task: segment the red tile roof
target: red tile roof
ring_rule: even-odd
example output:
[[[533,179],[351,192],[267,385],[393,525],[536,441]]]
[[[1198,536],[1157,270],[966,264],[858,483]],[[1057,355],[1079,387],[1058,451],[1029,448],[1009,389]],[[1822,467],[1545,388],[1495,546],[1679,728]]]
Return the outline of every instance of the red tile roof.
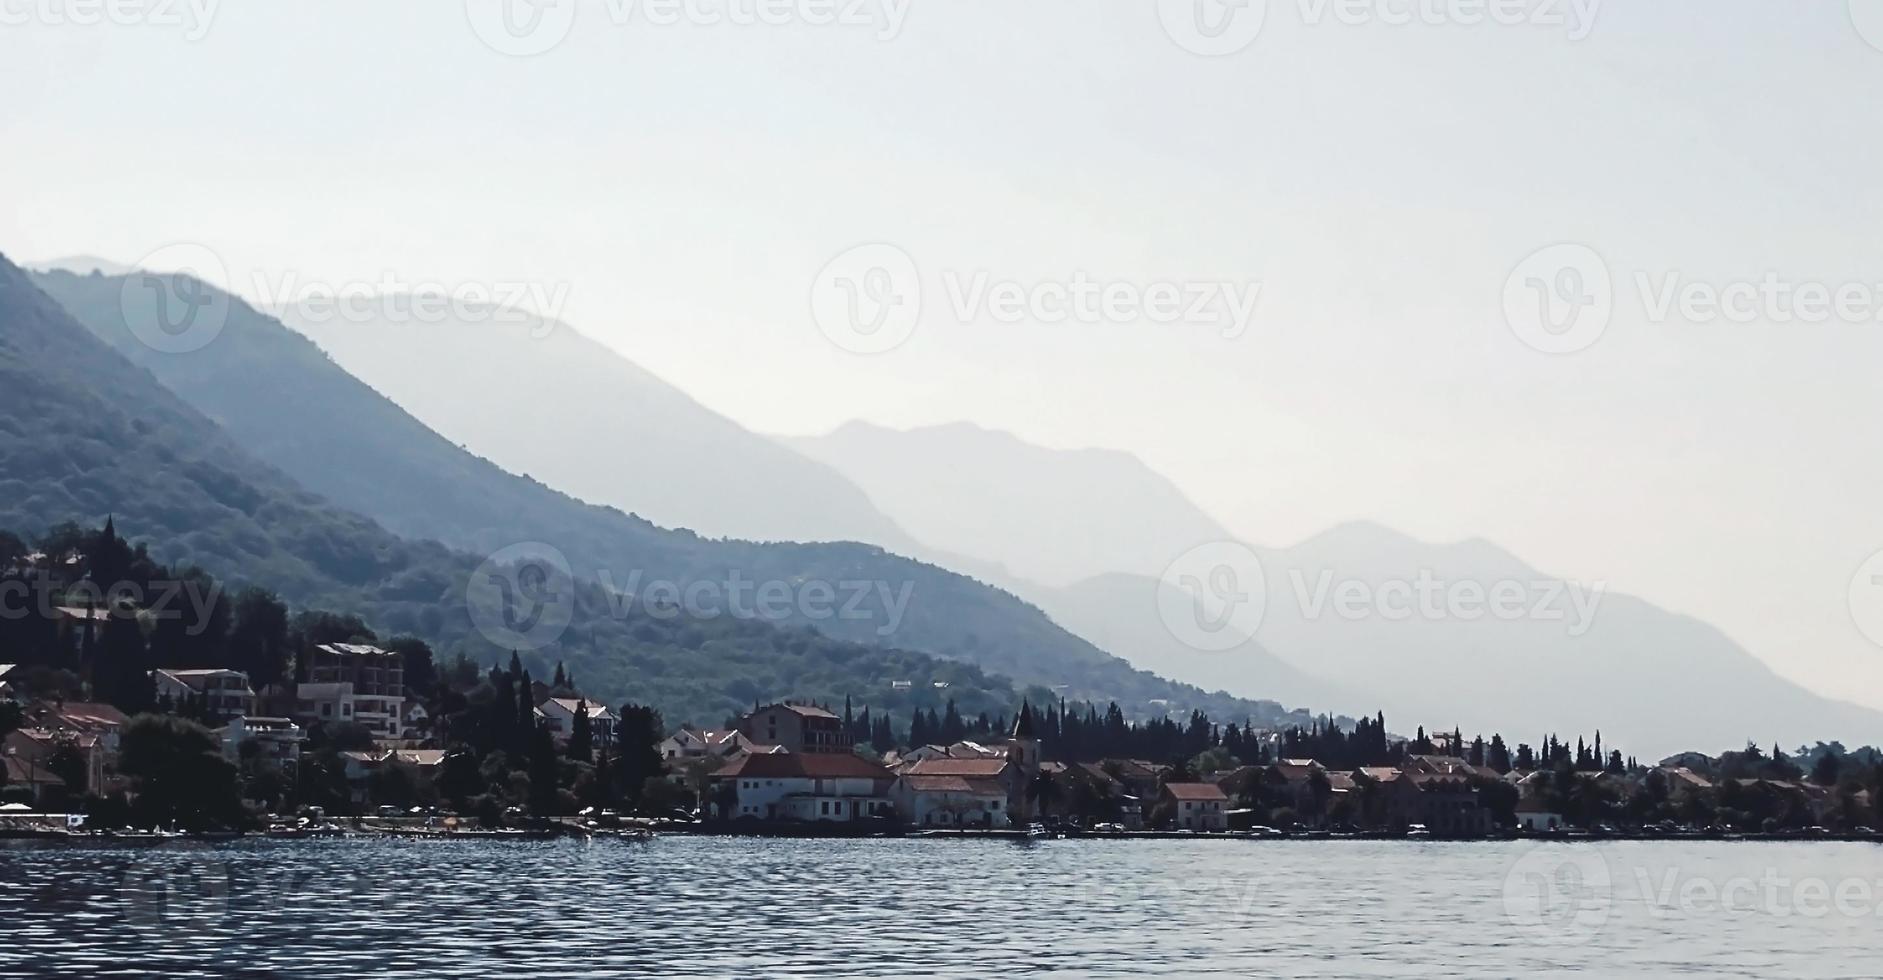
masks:
[[[715,773],[715,778],[865,778],[888,781],[894,778],[892,773],[882,766],[854,754],[844,753],[775,753],[746,755]]]
[[[1221,788],[1211,783],[1167,783],[1163,790],[1178,801],[1194,801],[1198,802],[1219,801],[1227,801],[1228,797]]]
[[[57,719],[74,727],[122,727],[129,720],[120,710],[109,704],[80,702],[67,702],[61,705],[43,703],[27,714],[33,717]]]
[[[904,771],[909,775],[928,776],[952,776],[986,778],[1000,776],[1011,764],[1005,759],[998,758],[986,759],[970,759],[938,758],[917,762]]]
[[[36,785],[57,787],[64,785],[64,780],[44,765],[10,755],[2,757],[8,778],[6,782],[18,786],[27,786]]]
[[[942,792],[965,793],[978,795],[1005,796],[1007,791],[994,780],[962,777],[958,776],[911,775],[902,778],[907,788],[916,792]]]
[[[814,705],[794,704],[787,703],[773,706],[785,709],[800,716],[809,718],[838,719],[837,715],[825,709]]]

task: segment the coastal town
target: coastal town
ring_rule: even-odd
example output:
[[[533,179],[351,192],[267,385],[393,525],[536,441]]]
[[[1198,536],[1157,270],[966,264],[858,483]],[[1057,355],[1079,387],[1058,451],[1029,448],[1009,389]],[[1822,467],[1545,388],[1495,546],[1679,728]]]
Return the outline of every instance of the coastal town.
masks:
[[[477,713],[407,688],[405,656],[369,643],[332,642],[305,651],[303,681],[263,686],[230,667],[151,670],[152,710],[135,717],[109,703],[35,694],[47,671],[0,664],[5,771],[0,834],[89,834],[138,829],[141,795],[178,802],[204,785],[203,759],[180,761],[175,746],[139,745],[203,733],[241,802],[196,800],[144,828],[302,833],[312,826],[453,833],[509,827],[581,832],[641,820],[675,831],[760,834],[1011,834],[1439,837],[1465,839],[1534,835],[1763,835],[1872,837],[1878,824],[1875,760],[1840,773],[1846,755],[1821,753],[1808,773],[1777,750],[1676,757],[1651,766],[1546,739],[1542,753],[1448,733],[1393,740],[1381,720],[1363,720],[1352,734],[1335,728],[1274,731],[1203,725],[1176,758],[1070,757],[1045,736],[1078,717],[1068,705],[1020,705],[1012,720],[943,718],[935,729],[961,738],[882,747],[862,740],[889,727],[843,707],[787,700],[757,706],[724,728],[648,729],[652,713],[631,705],[616,710],[574,691],[559,671],[551,683],[533,682],[525,669],[458,670],[480,692],[529,705],[526,722],[499,725],[521,733],[522,771],[507,774],[501,747],[478,752]],[[491,792],[492,776],[516,790],[508,798]],[[64,609],[78,629],[90,621],[81,609]],[[636,787],[614,777],[639,774]]]
[[[1168,835],[1495,838],[1519,835],[1873,837],[1883,822],[1878,751],[1821,743],[1791,752],[1749,744],[1716,756],[1689,752],[1647,765],[1604,743],[1602,735],[1521,742],[1416,725],[1412,735],[1393,734],[1384,715],[1269,726],[1171,707],[1162,716],[1130,717],[1118,706],[1017,693],[1005,710],[963,712],[944,681],[860,680],[842,698],[762,697],[713,726],[668,723],[652,705],[595,698],[562,663],[511,651],[491,663],[438,656],[424,640],[402,634],[383,641],[361,618],[312,609],[293,613],[274,594],[253,588],[211,604],[195,622],[93,594],[93,580],[149,582],[172,574],[118,536],[110,520],[97,532],[68,528],[47,539],[65,547],[20,552],[0,574],[0,585],[40,584],[41,614],[0,618],[0,833],[8,836],[392,833],[456,836],[650,831],[768,835]]]

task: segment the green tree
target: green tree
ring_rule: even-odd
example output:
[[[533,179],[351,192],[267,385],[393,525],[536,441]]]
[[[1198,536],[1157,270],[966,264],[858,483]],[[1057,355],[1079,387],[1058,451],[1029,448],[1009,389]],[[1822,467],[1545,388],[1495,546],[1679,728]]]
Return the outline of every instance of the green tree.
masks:
[[[244,822],[236,766],[224,758],[214,735],[206,727],[174,716],[140,715],[127,722],[120,739],[119,771],[132,780],[135,791],[135,810],[139,822],[154,825],[175,825],[194,830],[239,826]]]
[[[238,594],[233,603],[233,621],[229,636],[231,659],[236,667],[246,672],[256,689],[284,680],[290,656],[288,608],[275,593],[259,587],[248,587]]]
[[[616,782],[637,806],[641,801],[641,793],[648,780],[663,775],[665,767],[657,746],[664,737],[663,723],[658,712],[647,706],[626,704],[617,712],[618,720],[615,749],[617,777]]]
[[[1827,750],[1818,759],[1813,768],[1812,781],[1818,785],[1829,787],[1837,785],[1840,777],[1841,760],[1835,753]]]
[[[561,811],[559,793],[560,766],[553,739],[547,730],[539,726],[532,734],[528,759],[529,803],[533,815],[539,817],[558,815]]]
[[[585,763],[593,763],[593,727],[587,707],[586,699],[578,699],[577,706],[573,719],[571,735],[567,743],[566,752],[568,758],[574,761]]]

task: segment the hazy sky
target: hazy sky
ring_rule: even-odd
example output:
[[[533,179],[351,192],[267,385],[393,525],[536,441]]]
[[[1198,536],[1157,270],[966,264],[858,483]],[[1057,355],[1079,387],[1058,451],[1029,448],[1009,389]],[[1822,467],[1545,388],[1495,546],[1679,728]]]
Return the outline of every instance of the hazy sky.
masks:
[[[1883,218],[1883,10],[1875,3],[1700,0],[1585,4],[1537,0],[1526,24],[1459,24],[1466,1],[1388,0],[1350,24],[1312,0],[1270,0],[1260,35],[1232,54],[1203,58],[1175,41],[1191,5],[1047,0],[854,5],[869,24],[813,25],[817,1],[694,0],[694,16],[777,9],[789,24],[650,24],[659,8],[584,3],[562,43],[534,58],[499,54],[478,33],[501,4],[220,4],[200,26],[186,3],[158,5],[185,23],[70,24],[55,0],[0,0],[0,250],[19,260],[89,252],[130,263],[173,241],[209,244],[252,298],[287,285],[529,284],[567,301],[554,312],[753,429],[813,433],[857,417],[900,427],[967,419],[1045,444],[1134,450],[1249,539],[1282,545],[1347,519],[1371,518],[1433,540],[1486,536],[1550,573],[1600,581],[1718,623],[1780,671],[1823,692],[1883,707],[1883,651],[1859,634],[1848,608],[1851,577],[1883,544],[1882,386]],[[985,306],[958,317],[949,288],[985,282],[1261,287],[1246,331],[1183,323],[999,322]],[[924,304],[913,336],[889,353],[862,357],[829,343],[812,318],[812,289],[827,261],[858,244],[890,242],[914,259]],[[1532,251],[1565,241],[1593,248],[1613,276],[1613,320],[1586,350],[1551,356],[1524,345],[1506,322],[1505,282]],[[1789,303],[1759,300],[1747,322],[1655,312],[1663,290],[1766,280],[1862,289],[1838,323],[1777,322]],[[1559,294],[1598,287],[1541,276]],[[1222,42],[1246,41],[1247,19],[1232,23]]]

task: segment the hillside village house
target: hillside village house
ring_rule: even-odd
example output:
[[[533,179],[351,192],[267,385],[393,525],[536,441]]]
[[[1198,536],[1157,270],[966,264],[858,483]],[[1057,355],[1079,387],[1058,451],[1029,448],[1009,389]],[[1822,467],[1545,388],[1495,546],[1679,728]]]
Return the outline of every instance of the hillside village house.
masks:
[[[966,752],[951,746],[937,754],[917,751],[900,763],[891,793],[903,818],[914,826],[1025,826],[1034,820],[1030,787],[1042,769],[1041,753],[1030,705],[1024,703],[1009,739],[991,755],[982,755],[991,748],[963,742]]]
[[[912,825],[922,827],[1005,827],[1009,821],[1007,788],[996,778],[940,775],[902,775],[890,788],[890,797],[897,810]]]
[[[548,698],[535,708],[535,716],[548,730],[558,745],[566,745],[574,732],[575,718],[580,708],[585,705],[589,720],[592,742],[596,748],[613,745],[618,717],[605,705],[584,699]]]
[[[114,758],[119,750],[121,732],[129,720],[120,710],[110,704],[86,702],[42,702],[28,707],[24,714],[27,727],[39,728],[52,732],[71,732],[96,736],[102,749],[108,758]]]
[[[692,759],[713,758],[730,762],[744,754],[762,750],[738,729],[714,730],[682,726],[679,730],[662,742],[658,748],[662,758],[671,764],[680,764]]]
[[[850,753],[788,753],[746,754],[711,777],[715,786],[730,787],[732,801],[728,810],[720,815],[734,819],[777,820],[812,822],[851,822],[875,818],[885,813],[891,805],[886,793],[893,779],[887,768]]]
[[[277,772],[292,774],[299,763],[305,736],[303,728],[286,718],[237,716],[217,730],[224,754],[230,761],[240,763],[246,758],[254,759]]]
[[[255,714],[257,698],[246,673],[224,669],[204,669],[174,670],[161,669],[150,672],[157,698],[179,706],[189,702],[200,702],[208,716],[216,720]]]
[[[16,698],[16,693],[8,681],[8,675],[16,669],[16,665],[8,664],[0,664],[0,700],[12,700]]]
[[[62,789],[72,793],[101,793],[106,789],[107,771],[107,756],[101,735],[68,730],[51,730],[40,728],[22,728],[9,733],[0,742],[0,751],[16,764],[8,769],[10,777],[17,769],[24,770],[20,785],[33,785],[36,800],[41,799],[40,793],[53,789]],[[84,774],[83,784],[71,784],[55,773],[52,767],[57,754],[68,749],[78,753]]]
[[[1175,829],[1198,831],[1221,831],[1227,829],[1227,811],[1228,795],[1214,783],[1179,783],[1166,783],[1160,794],[1160,803],[1170,807],[1172,825]]]
[[[787,753],[825,753],[850,754],[854,741],[844,732],[841,719],[831,711],[814,705],[793,703],[779,703],[755,709],[741,720],[739,731],[748,740],[758,744],[779,746]]]
[[[63,779],[34,759],[16,754],[16,749],[12,744],[0,748],[0,766],[4,766],[5,781],[3,785],[8,789],[23,788],[30,800],[32,806],[43,806],[58,795],[68,792]]]
[[[1529,832],[1553,832],[1567,827],[1567,823],[1561,814],[1551,810],[1539,801],[1532,799],[1527,799],[1519,802],[1514,813],[1521,828]]]
[[[399,739],[403,733],[404,692],[402,659],[399,654],[368,645],[335,643],[318,645],[310,651],[306,680],[298,685],[296,718],[304,723],[330,725],[345,722],[357,722],[379,739]]]

